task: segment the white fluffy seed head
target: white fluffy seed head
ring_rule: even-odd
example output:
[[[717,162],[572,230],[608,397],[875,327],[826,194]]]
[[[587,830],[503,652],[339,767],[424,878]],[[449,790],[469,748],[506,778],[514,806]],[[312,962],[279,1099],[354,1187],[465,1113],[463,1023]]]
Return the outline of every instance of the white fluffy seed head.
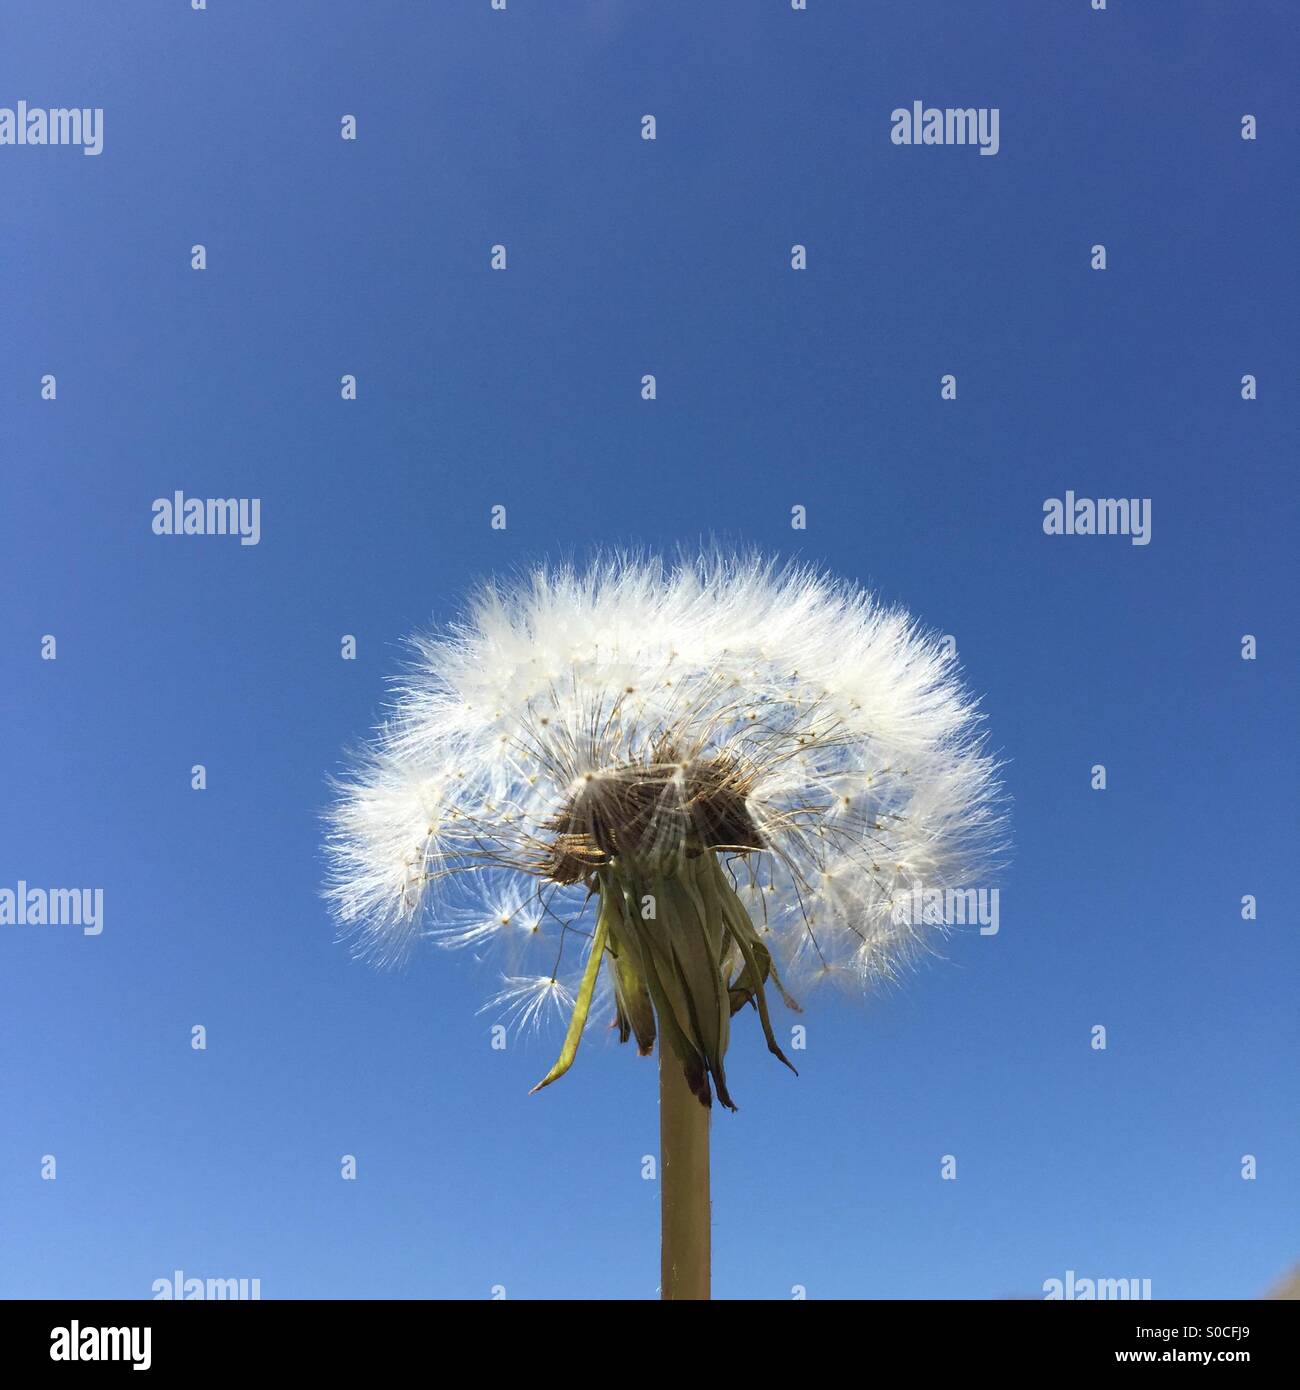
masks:
[[[556,872],[556,822],[584,791],[631,768],[653,768],[663,792],[651,833],[670,848],[690,796],[691,769],[726,766],[735,775],[757,843],[719,849],[778,961],[796,976],[872,981],[890,977],[933,929],[896,910],[916,885],[939,890],[973,886],[992,865],[1003,830],[995,763],[984,751],[979,715],[947,651],[904,612],[807,567],[713,554],[674,566],[652,558],[610,555],[587,568],[540,568],[522,581],[481,588],[459,625],[413,641],[414,661],[398,685],[391,715],[340,790],[330,816],[328,897],[359,952],[386,960],[400,958],[423,932],[446,945],[487,947],[498,937],[535,969],[508,977],[514,990],[580,966],[585,885]]]

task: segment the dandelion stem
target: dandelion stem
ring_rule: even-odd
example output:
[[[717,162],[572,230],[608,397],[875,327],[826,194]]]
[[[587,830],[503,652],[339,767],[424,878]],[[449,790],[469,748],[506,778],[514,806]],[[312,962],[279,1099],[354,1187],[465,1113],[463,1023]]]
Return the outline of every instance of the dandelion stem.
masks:
[[[689,1088],[680,1059],[661,1034],[659,1049],[660,1094],[661,1268],[661,1297],[665,1300],[707,1300],[710,1296],[711,1219],[709,1163],[709,1111]]]

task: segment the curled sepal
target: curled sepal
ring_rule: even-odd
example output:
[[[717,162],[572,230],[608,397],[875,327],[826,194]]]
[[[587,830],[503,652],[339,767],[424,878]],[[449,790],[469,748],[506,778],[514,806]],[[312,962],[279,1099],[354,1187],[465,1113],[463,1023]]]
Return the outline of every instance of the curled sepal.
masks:
[[[786,1000],[790,1002],[776,975],[771,956],[759,938],[743,905],[718,869],[713,886],[721,903],[724,920],[745,962],[745,967],[737,983],[753,998],[769,1050],[797,1076],[797,1071],[776,1041],[770,1018],[764,987],[764,982],[770,972]],[[760,961],[760,950],[764,959]]]
[[[609,952],[609,966],[614,988],[616,1008],[615,1025],[618,1029],[620,1042],[627,1042],[634,1034],[639,1056],[652,1055],[656,1034],[654,1011],[649,993],[644,982],[638,974],[626,950],[614,951],[612,943]]]
[[[649,992],[657,1016],[659,1048],[668,1047],[681,1063],[690,1089],[704,1107],[712,1107],[712,1095],[706,1065],[695,1043],[688,1002],[677,972],[676,962],[670,947],[666,949],[647,928],[647,920],[641,917],[638,908],[645,894],[641,891],[646,885],[620,880],[614,881],[622,890],[624,909],[617,928],[622,946],[631,948],[642,978]]]
[[[550,1071],[529,1093],[535,1093],[565,1074],[574,1061],[587,1019],[608,935],[607,909],[603,900],[598,916],[593,942],[560,1054]]]
[[[720,1103],[730,1109],[736,1109],[727,1089],[724,1061],[729,1042],[731,1012],[725,982],[718,964],[718,946],[724,929],[721,921],[716,921],[691,878],[685,875],[656,881],[656,896],[666,916],[659,921],[645,924],[649,936],[660,935],[686,1006],[678,1021],[701,1058],[715,1088]]]
[[[758,979],[753,978],[747,963],[729,987],[730,1007],[733,1015],[747,1004],[752,1004],[757,992],[766,982],[769,976],[771,967],[771,957],[767,947],[760,942],[753,943],[754,954],[760,971]]]

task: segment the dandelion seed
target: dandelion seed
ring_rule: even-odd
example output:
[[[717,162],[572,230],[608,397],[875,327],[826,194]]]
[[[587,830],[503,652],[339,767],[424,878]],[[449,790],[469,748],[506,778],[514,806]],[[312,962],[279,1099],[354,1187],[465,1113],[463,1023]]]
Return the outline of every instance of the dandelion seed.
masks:
[[[574,996],[563,984],[553,977],[543,975],[534,977],[502,977],[505,988],[486,1002],[478,1012],[483,1013],[493,1009],[503,1009],[503,1021],[521,1032],[529,1028],[539,1029],[549,1010],[562,1019],[575,1004]]]

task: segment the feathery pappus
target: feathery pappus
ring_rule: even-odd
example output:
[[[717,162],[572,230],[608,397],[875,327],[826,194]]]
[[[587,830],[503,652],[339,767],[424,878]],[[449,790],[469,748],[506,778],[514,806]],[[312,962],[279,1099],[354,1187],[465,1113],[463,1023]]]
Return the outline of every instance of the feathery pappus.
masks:
[[[915,887],[962,888],[992,864],[1003,830],[996,765],[985,749],[981,716],[946,648],[901,609],[884,606],[865,590],[805,566],[717,553],[675,564],[638,555],[606,555],[582,570],[565,564],[480,588],[455,626],[413,640],[414,660],[396,687],[393,708],[330,809],[328,897],[361,955],[400,959],[420,936],[503,960],[503,991],[493,1000],[525,1023],[557,1009],[570,1019],[561,1055],[539,1089],[569,1068],[599,990],[611,1000],[618,1034],[644,1054],[668,1042],[701,1104],[731,1104],[724,1067],[733,1015],[751,1004],[770,1050],[789,1066],[772,1028],[770,995],[797,1009],[789,990],[828,976],[868,984],[893,975],[935,929],[895,910]]]

